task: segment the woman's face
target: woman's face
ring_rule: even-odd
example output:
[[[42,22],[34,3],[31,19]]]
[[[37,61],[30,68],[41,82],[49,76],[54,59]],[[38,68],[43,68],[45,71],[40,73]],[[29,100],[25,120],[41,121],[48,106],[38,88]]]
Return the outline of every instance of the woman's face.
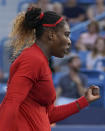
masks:
[[[104,0],[96,0],[96,4],[103,4],[104,2]]]
[[[103,52],[105,49],[105,44],[103,39],[99,39],[96,44],[96,47],[99,53],[100,51],[100,53]]]
[[[51,47],[51,52],[52,56],[60,57],[64,57],[64,55],[69,53],[70,45],[71,47],[70,33],[70,29],[68,25],[68,24],[65,23],[64,26],[55,33],[55,37],[53,43]]]
[[[97,30],[95,25],[90,25],[89,29],[88,29],[90,33],[96,33],[96,29]]]

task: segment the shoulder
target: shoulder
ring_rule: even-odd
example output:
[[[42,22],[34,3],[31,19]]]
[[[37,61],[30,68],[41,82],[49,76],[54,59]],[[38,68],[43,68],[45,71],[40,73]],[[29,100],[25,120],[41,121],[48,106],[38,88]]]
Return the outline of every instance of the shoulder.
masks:
[[[20,55],[21,56],[17,56],[19,57],[13,62],[12,66],[14,69],[15,67],[17,71],[21,74],[29,74],[27,76],[30,74],[36,74],[36,76],[39,72],[40,74],[40,71],[44,62],[43,58],[39,55],[36,53],[38,52],[36,52],[31,48],[26,48],[28,49],[24,49]]]
[[[26,62],[27,62],[33,65],[42,65],[44,61],[43,57],[42,56],[38,51],[33,48],[30,47],[30,48],[25,49],[21,54],[20,58],[20,62],[23,62],[21,63]]]
[[[94,58],[91,52],[88,54],[87,53],[86,61],[90,64],[92,61],[93,63]]]
[[[92,53],[90,51],[87,55],[87,58],[92,58]]]
[[[84,33],[80,36],[83,38],[88,37],[90,35],[87,33],[88,32]]]

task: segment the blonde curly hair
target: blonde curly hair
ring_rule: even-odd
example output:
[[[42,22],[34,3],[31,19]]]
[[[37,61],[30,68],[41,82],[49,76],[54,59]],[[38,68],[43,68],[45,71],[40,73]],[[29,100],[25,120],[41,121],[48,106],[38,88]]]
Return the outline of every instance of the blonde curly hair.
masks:
[[[19,13],[13,23],[12,31],[11,32],[9,36],[10,38],[10,48],[11,48],[13,49],[12,56],[10,59],[14,59],[14,57],[16,57],[18,53],[24,49],[25,48],[29,47],[34,43],[35,39],[35,29],[29,29],[25,28],[24,23],[25,16],[25,12],[20,12],[22,13]]]

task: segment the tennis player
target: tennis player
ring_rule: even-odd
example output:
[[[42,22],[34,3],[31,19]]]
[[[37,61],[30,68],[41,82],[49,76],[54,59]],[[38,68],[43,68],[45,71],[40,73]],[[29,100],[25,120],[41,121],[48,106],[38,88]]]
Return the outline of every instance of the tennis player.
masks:
[[[62,57],[67,54],[71,45],[71,41],[69,38],[70,30],[68,25],[62,17],[58,15],[54,12],[49,11],[42,13],[40,8],[30,8],[25,13],[21,13],[16,17],[11,34],[12,39],[11,40],[13,51],[12,63],[10,69],[10,74],[8,82],[8,89],[5,97],[0,107],[0,131],[51,131],[50,123],[51,124],[64,119],[78,112],[82,109],[89,105],[90,102],[97,100],[100,96],[99,92],[99,88],[95,86],[89,87],[86,93],[86,95],[79,98],[75,102],[60,106],[54,106],[54,102],[56,98],[56,94],[53,83],[52,78],[52,74],[50,69],[48,60],[51,56]],[[92,93],[94,89],[97,93]]]

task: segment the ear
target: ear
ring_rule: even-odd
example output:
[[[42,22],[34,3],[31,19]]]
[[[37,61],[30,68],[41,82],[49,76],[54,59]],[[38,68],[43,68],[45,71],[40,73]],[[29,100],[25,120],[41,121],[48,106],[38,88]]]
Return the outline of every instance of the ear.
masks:
[[[56,32],[53,30],[49,30],[48,35],[48,39],[53,41],[54,40],[55,40],[57,36],[56,37]]]

